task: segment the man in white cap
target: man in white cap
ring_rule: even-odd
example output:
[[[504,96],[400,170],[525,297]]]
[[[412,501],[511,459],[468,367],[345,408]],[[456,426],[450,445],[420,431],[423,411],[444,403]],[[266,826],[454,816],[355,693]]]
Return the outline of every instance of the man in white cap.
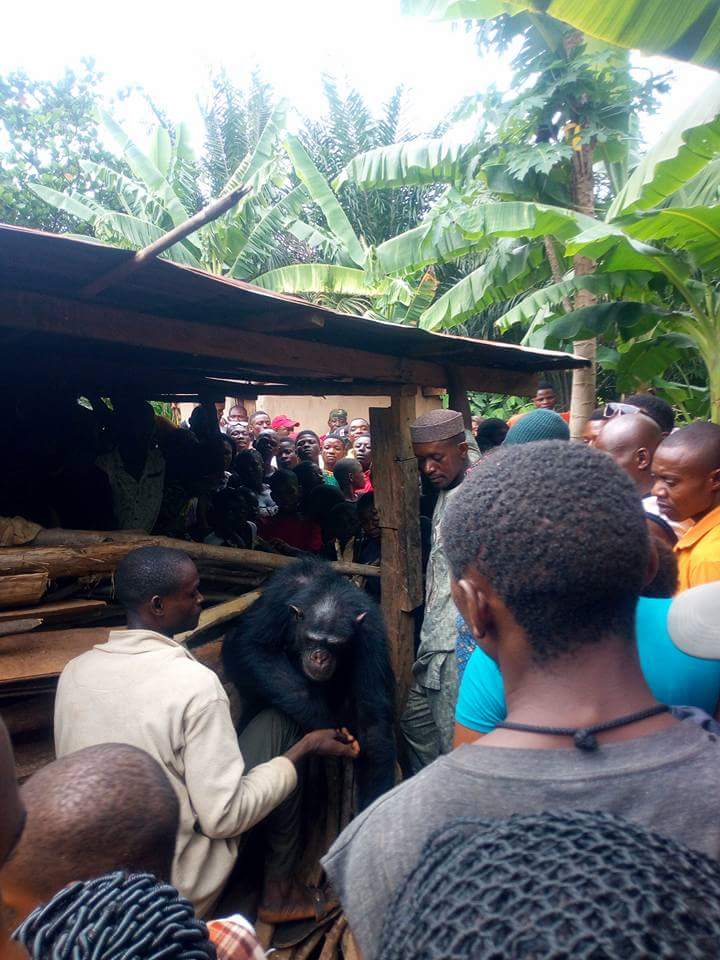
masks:
[[[407,744],[410,769],[414,774],[438,757],[452,749],[455,705],[458,691],[458,679],[455,649],[457,612],[450,591],[450,572],[440,536],[440,525],[450,498],[461,483],[470,464],[470,449],[478,458],[477,449],[470,433],[466,433],[462,413],[448,409],[438,409],[419,417],[410,427],[411,439],[420,472],[439,493],[432,519],[431,547],[427,566],[425,608],[417,659],[413,668],[414,680],[400,727]]]

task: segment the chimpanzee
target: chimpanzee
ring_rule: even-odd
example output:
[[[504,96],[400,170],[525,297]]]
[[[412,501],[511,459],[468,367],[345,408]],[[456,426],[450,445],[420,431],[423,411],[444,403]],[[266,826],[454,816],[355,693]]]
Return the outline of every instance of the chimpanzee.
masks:
[[[271,706],[285,713],[305,731],[345,725],[358,740],[362,749],[358,760],[358,802],[361,809],[394,786],[395,750],[393,714],[394,680],[389,662],[383,621],[375,601],[332,569],[328,563],[314,558],[298,560],[273,576],[260,599],[238,619],[223,643],[222,657],[227,676],[235,683],[245,703],[258,708]]]

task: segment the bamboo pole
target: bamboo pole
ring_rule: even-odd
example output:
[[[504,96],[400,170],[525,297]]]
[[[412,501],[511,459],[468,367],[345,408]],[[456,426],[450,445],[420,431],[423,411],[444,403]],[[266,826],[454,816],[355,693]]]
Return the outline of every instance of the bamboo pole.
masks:
[[[80,291],[80,298],[89,299],[133,273],[145,264],[208,223],[216,219],[237,204],[241,198],[249,192],[247,188],[240,186],[226,195],[212,202],[199,212],[160,237],[154,242],[138,251],[131,258],[87,284]]]
[[[30,546],[0,548],[0,575],[46,571],[50,577],[111,573],[121,559],[134,549],[144,546],[159,546],[184,551],[198,564],[213,564],[224,567],[245,568],[270,572],[281,569],[293,562],[294,558],[257,551],[203,544],[169,538],[147,536],[134,539],[125,538],[122,542],[109,542],[86,545],[74,545],[70,543],[59,546],[34,547]],[[337,573],[350,576],[380,576],[380,568],[369,565],[338,561],[330,564]]]

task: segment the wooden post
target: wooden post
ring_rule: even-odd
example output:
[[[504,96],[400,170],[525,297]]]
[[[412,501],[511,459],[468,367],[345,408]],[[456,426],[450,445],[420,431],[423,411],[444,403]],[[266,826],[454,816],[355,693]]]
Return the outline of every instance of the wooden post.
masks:
[[[390,656],[397,683],[397,716],[402,715],[411,681],[414,656],[414,623],[413,612],[423,601],[419,515],[419,489],[417,465],[410,440],[409,425],[415,418],[415,401],[416,391],[413,386],[411,394],[392,396],[390,408],[370,408],[370,418],[373,453],[373,480],[382,533],[382,562],[381,567],[382,609],[387,631]]]

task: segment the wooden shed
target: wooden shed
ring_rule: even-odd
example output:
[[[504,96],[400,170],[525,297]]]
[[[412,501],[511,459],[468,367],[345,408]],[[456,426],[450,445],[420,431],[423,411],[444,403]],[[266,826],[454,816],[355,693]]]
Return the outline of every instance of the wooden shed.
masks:
[[[149,400],[193,399],[200,395],[357,395],[391,397],[390,406],[371,410],[376,498],[382,529],[382,604],[402,700],[407,688],[412,660],[413,610],[422,603],[417,471],[407,427],[415,415],[417,396],[449,387],[521,395],[533,394],[538,373],[582,367],[587,361],[565,353],[527,349],[515,345],[450,336],[339,313],[293,297],[276,295],[252,285],[156,259],[122,276],[134,253],[88,241],[0,225],[0,377],[7,393],[33,390],[45,398],[51,415],[54,391],[67,386],[86,396],[130,392]],[[31,566],[53,574],[51,555],[32,547],[22,550],[0,549],[0,575],[19,573]],[[78,570],[90,562],[88,552],[78,551]],[[6,679],[0,654],[0,697]],[[245,551],[238,551],[238,567],[246,562]],[[0,640],[16,644],[12,636]]]

